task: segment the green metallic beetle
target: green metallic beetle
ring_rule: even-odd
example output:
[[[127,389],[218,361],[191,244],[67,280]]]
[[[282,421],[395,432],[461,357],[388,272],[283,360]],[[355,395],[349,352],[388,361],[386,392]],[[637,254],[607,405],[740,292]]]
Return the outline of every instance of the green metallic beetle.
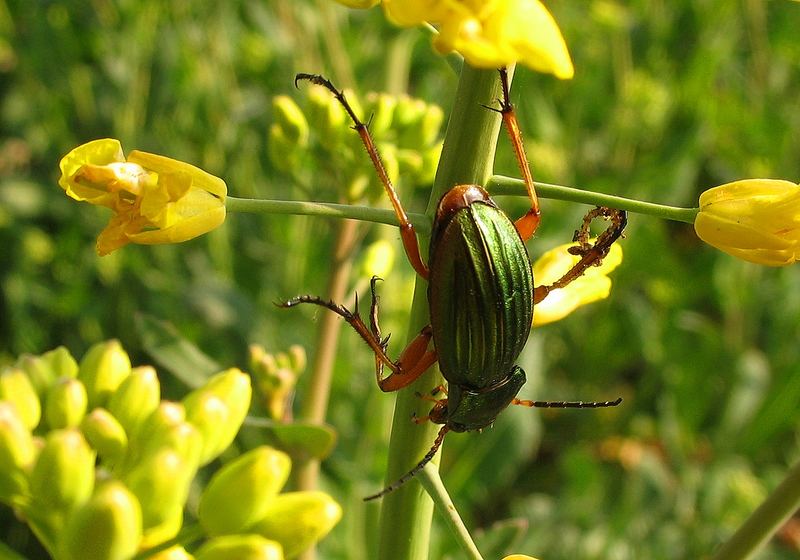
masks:
[[[531,262],[524,244],[535,232],[540,220],[540,210],[516,117],[510,99],[506,71],[500,70],[503,98],[499,111],[508,130],[531,202],[531,209],[514,223],[499,209],[483,188],[477,185],[456,185],[441,198],[435,215],[427,265],[422,260],[415,232],[388,177],[367,127],[355,114],[342,92],[320,75],[299,74],[295,81],[306,80],[329,89],[350,116],[396,212],[405,250],[416,272],[427,279],[430,322],[394,362],[386,353],[388,338],[382,338],[377,318],[376,277],[371,282],[372,301],[369,327],[365,324],[356,307],[352,312],[341,305],[312,296],[300,296],[279,304],[285,308],[305,303],[322,306],[342,316],[375,352],[377,383],[383,391],[395,391],[409,385],[437,361],[448,386],[435,389],[433,395],[443,389],[447,396],[436,401],[428,416],[414,420],[443,424],[430,450],[415,467],[381,492],[365,499],[374,499],[394,490],[411,478],[433,458],[448,431],[462,432],[482,429],[491,425],[501,411],[511,404],[533,407],[561,407],[592,408],[618,405],[622,399],[606,402],[523,401],[515,397],[526,381],[524,370],[514,364],[525,345],[532,325],[534,305],[542,300],[551,290],[564,287],[590,267],[599,264],[614,242],[621,236],[626,224],[625,212],[599,207],[589,212],[576,236],[579,262],[554,284],[534,288]],[[588,226],[596,216],[611,220],[611,225],[590,244]],[[384,366],[392,371],[383,377]]]

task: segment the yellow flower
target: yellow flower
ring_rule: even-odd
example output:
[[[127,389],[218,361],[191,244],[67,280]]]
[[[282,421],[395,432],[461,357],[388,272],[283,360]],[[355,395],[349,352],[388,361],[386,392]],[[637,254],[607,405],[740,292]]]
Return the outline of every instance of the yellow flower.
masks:
[[[608,275],[622,262],[622,250],[620,244],[614,244],[600,266],[591,267],[581,276],[563,288],[551,291],[543,300],[534,306],[534,325],[539,326],[560,320],[579,307],[608,297],[611,287],[611,281]],[[536,261],[533,267],[534,278],[539,285],[550,284],[562,277],[571,267],[579,261],[580,257],[568,253],[569,248],[575,246],[574,242],[556,247],[547,252]]]
[[[562,79],[572,78],[574,71],[572,62],[560,29],[550,13],[539,0],[383,0],[384,11],[389,19],[400,26],[414,26],[427,22],[437,27],[439,32],[433,44],[442,53],[457,51],[462,54],[468,63],[478,68],[495,68],[520,62],[540,72],[551,73]],[[337,0],[352,7],[357,3],[367,8],[374,3],[369,1]]]
[[[61,176],[59,184],[71,198],[110,208],[114,213],[109,223],[99,236],[97,242],[97,254],[105,255],[129,243],[148,244],[176,243],[188,240],[214,229],[224,221],[227,189],[224,181],[192,165],[162,156],[134,150],[126,159],[119,141],[114,139],[101,139],[89,142],[72,150],[60,162]]]
[[[762,265],[781,266],[792,264],[800,258],[800,186],[789,181],[766,179],[747,179],[725,184],[705,191],[699,199],[700,209],[694,224],[697,235],[705,242],[727,253],[744,260]]]
[[[538,560],[535,558],[527,555],[519,554],[513,554],[511,555],[503,558],[503,560]]]

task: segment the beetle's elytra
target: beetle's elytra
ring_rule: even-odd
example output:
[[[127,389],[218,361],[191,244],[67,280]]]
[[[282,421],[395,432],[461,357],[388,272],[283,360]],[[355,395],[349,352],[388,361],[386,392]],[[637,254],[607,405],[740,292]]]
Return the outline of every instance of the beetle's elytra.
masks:
[[[510,96],[506,71],[500,70],[503,98],[499,112],[511,138],[531,203],[531,209],[514,223],[499,209],[483,188],[477,185],[456,185],[440,199],[434,219],[427,265],[423,262],[414,230],[387,175],[367,127],[353,111],[343,93],[320,75],[299,74],[295,80],[307,80],[327,88],[346,110],[364,144],[397,215],[404,247],[414,269],[429,282],[427,290],[431,321],[394,361],[386,353],[388,339],[381,336],[377,318],[376,277],[371,282],[372,300],[369,326],[362,320],[357,307],[352,312],[341,305],[312,296],[300,296],[279,304],[285,308],[307,303],[323,306],[343,317],[372,349],[376,356],[376,378],[382,391],[394,391],[409,385],[437,361],[448,384],[446,397],[437,400],[427,417],[414,419],[418,422],[429,420],[443,425],[429,452],[405,475],[379,493],[365,499],[377,498],[401,486],[433,458],[448,431],[478,430],[491,425],[499,413],[511,403],[532,407],[561,407],[592,408],[618,405],[621,400],[600,402],[524,401],[515,398],[525,382],[525,373],[515,362],[525,345],[531,328],[535,304],[543,299],[551,290],[564,287],[590,267],[599,264],[614,242],[621,236],[626,224],[626,212],[604,208],[593,209],[586,216],[575,238],[581,243],[574,249],[581,257],[577,264],[553,285],[534,287],[531,263],[524,243],[537,229],[540,218],[539,205]],[[590,223],[597,216],[612,221],[591,245],[588,240]],[[382,375],[385,367],[392,371],[386,376]]]

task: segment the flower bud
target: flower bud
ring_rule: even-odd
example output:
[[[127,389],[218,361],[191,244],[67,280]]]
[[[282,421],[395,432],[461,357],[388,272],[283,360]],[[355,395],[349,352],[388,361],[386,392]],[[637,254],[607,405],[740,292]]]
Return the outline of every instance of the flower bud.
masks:
[[[386,93],[370,93],[367,97],[369,119],[369,128],[371,133],[374,138],[380,138],[393,131],[394,110],[397,104],[397,97]]]
[[[299,375],[305,370],[307,363],[307,357],[306,352],[303,346],[295,344],[295,345],[290,346],[287,352],[287,356],[289,363],[289,367]]]
[[[39,356],[23,355],[18,359],[17,366],[25,371],[38,395],[43,396],[54,381],[60,377],[74,378],[77,374],[77,364],[74,359],[63,346]]]
[[[117,464],[127,449],[128,439],[124,429],[110,412],[102,408],[96,408],[89,415],[85,416],[81,423],[80,428],[86,439],[103,461],[110,465]]]
[[[161,544],[176,537],[180,531],[183,525],[185,504],[180,504],[173,507],[172,511],[165,511],[160,514],[164,520],[159,524],[143,530],[143,534],[140,543],[140,549],[147,549]]]
[[[520,554],[512,554],[512,555],[504,557],[503,560],[537,560],[537,559],[531,556]]]
[[[274,123],[269,130],[267,148],[268,156],[270,161],[276,168],[285,173],[290,174],[294,171],[300,160],[297,145],[287,138],[284,130]]]
[[[177,545],[161,551],[153,555],[148,556],[148,560],[195,560],[195,557],[186,551],[182,546]]]
[[[183,399],[187,421],[191,422],[201,433],[203,440],[203,449],[200,460],[202,466],[216,457],[230,445],[240,428],[249,409],[252,391],[249,376],[234,367],[214,376],[203,386],[193,391]]]
[[[282,544],[286,557],[294,557],[324,537],[341,519],[342,509],[330,496],[323,492],[315,491],[300,491],[281,494],[269,502],[266,512],[263,518],[250,528],[251,531]]]
[[[41,416],[41,405],[37,394],[29,378],[23,370],[18,368],[8,368],[0,374],[0,399],[12,403],[16,406],[20,417],[28,429],[33,430],[39,423]]]
[[[291,461],[285,453],[266,446],[261,446],[243,454],[217,471],[206,487],[201,497],[198,510],[198,516],[201,524],[209,535],[231,534],[243,531],[263,517],[271,501],[285,484],[291,470]]]
[[[182,510],[188,496],[190,484],[196,473],[196,465],[173,449],[165,448],[142,459],[127,473],[122,476],[122,480],[138,499],[142,510],[142,526],[145,531],[168,522],[173,527],[174,512]],[[179,523],[174,529],[175,535],[180,528]],[[163,535],[165,540],[173,535]]]
[[[92,492],[95,480],[95,454],[78,429],[53,430],[46,436],[45,443],[33,467],[30,478],[31,493],[37,508],[58,513],[68,513],[88,499]]]
[[[281,547],[278,543],[268,540],[259,535],[247,535],[232,535],[222,536],[211,539],[198,549],[195,554],[195,560],[285,560]]]
[[[176,451],[189,463],[197,467],[202,449],[204,444],[201,435],[196,427],[186,420],[184,407],[178,403],[163,401],[145,420],[136,434],[129,437],[129,446],[131,450],[125,464],[131,466],[164,449],[171,449]]]
[[[122,560],[129,559],[137,552],[142,533],[140,508],[136,498],[121,482],[111,480],[103,484],[92,497],[69,518],[65,529],[60,533],[62,556],[65,560]]]
[[[72,428],[78,426],[85,414],[88,406],[86,390],[83,384],[78,379],[62,377],[51,386],[45,396],[45,421],[50,429]]]
[[[155,369],[150,366],[143,366],[132,369],[130,373],[111,396],[108,402],[108,410],[119,422],[128,434],[135,434],[145,419],[160,405],[160,385]]]
[[[327,150],[335,151],[343,144],[345,135],[348,131],[348,119],[344,110],[336,100],[331,98],[330,92],[322,86],[312,85],[307,90],[309,104],[307,113],[309,122],[313,123],[320,142]],[[352,104],[356,101],[348,92],[348,101]]]
[[[760,179],[747,179],[733,182],[709,189],[702,194],[699,201],[700,210],[695,219],[695,231],[703,241],[725,252],[743,260],[769,266],[785,266],[800,260],[800,185],[784,180]]]
[[[369,245],[364,252],[361,263],[359,267],[362,275],[366,277],[377,276],[383,278],[387,276],[391,271],[393,267],[395,256],[395,247],[388,241],[383,239],[374,242]]]
[[[291,97],[284,95],[278,95],[273,98],[272,107],[272,112],[275,123],[280,127],[284,134],[284,137],[297,148],[303,148],[308,145],[309,135],[309,125],[303,113],[300,108]]]
[[[28,486],[27,471],[36,456],[36,450],[31,433],[24,424],[15,406],[5,401],[0,401],[0,501],[10,503],[13,497],[26,494]]]
[[[297,373],[291,368],[289,359],[284,354],[283,365],[273,355],[265,352],[264,348],[257,345],[250,345],[250,370],[258,389],[258,393],[264,399],[269,417],[277,421],[283,421],[286,417],[289,402],[297,380]]]
[[[105,406],[109,397],[119,386],[122,382],[131,372],[131,366],[130,359],[117,339],[96,344],[90,348],[81,361],[79,370],[78,377],[84,384],[87,392],[89,406],[89,410],[99,406]]]

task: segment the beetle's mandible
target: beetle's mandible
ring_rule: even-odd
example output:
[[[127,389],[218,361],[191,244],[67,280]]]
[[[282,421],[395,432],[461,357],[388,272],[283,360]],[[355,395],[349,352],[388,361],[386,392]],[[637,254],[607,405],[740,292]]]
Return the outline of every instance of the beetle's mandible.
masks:
[[[416,272],[427,279],[430,322],[394,361],[386,353],[389,338],[383,338],[379,329],[375,277],[371,283],[372,300],[369,326],[362,320],[357,306],[352,310],[314,296],[299,296],[278,305],[285,307],[306,303],[322,306],[343,317],[376,354],[376,381],[383,391],[396,391],[410,384],[437,361],[448,386],[435,389],[447,394],[436,401],[427,417],[414,419],[417,423],[429,420],[443,425],[430,450],[410,472],[367,500],[380,497],[406,483],[433,458],[448,431],[479,430],[491,425],[499,413],[512,403],[532,407],[559,407],[592,408],[618,405],[621,400],[598,402],[566,401],[524,401],[516,398],[527,377],[515,362],[526,343],[531,327],[535,305],[554,289],[562,288],[590,267],[599,264],[626,227],[626,212],[603,207],[590,210],[576,236],[579,261],[562,278],[550,285],[534,287],[531,263],[524,242],[534,234],[540,222],[540,209],[509,90],[507,73],[501,68],[500,75],[503,94],[499,111],[511,140],[532,206],[525,215],[513,223],[496,205],[485,190],[479,185],[457,185],[442,196],[435,214],[427,264],[422,260],[416,235],[382,163],[367,126],[356,115],[342,92],[321,75],[299,74],[295,81],[306,80],[327,88],[343,106],[363,142],[396,213],[405,250]],[[589,240],[589,224],[598,216],[612,222],[591,244]],[[392,372],[384,377],[384,367]]]

